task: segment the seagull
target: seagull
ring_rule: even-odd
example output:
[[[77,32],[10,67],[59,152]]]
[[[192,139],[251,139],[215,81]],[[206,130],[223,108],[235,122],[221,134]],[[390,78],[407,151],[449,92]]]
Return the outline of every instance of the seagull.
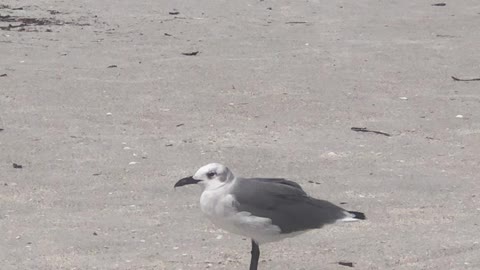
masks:
[[[340,222],[356,221],[367,219],[362,212],[348,211],[327,201],[313,198],[308,195],[298,183],[281,178],[243,178],[237,177],[224,165],[217,163],[211,163],[200,168],[194,175],[180,179],[174,186],[174,188],[191,184],[199,184],[204,188],[200,198],[201,210],[216,226],[232,233],[251,238],[251,253],[250,270],[257,270],[260,253],[259,245],[270,242],[278,241],[286,238],[296,236],[309,230],[320,228],[325,225]]]

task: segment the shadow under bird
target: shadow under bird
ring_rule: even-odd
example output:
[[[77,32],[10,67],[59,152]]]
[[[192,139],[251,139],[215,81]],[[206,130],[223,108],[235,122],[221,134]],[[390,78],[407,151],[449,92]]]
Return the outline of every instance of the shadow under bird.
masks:
[[[317,229],[331,223],[363,220],[367,217],[361,212],[348,211],[327,201],[313,198],[307,195],[300,185],[292,181],[276,178],[244,178],[236,177],[226,166],[216,163],[212,163],[202,167],[192,176],[181,179],[173,187],[178,187],[191,184],[200,184],[203,188],[200,200],[201,209],[215,225],[229,232],[248,237],[252,239],[250,270],[257,270],[260,253],[259,244],[276,241],[295,236],[312,229]]]

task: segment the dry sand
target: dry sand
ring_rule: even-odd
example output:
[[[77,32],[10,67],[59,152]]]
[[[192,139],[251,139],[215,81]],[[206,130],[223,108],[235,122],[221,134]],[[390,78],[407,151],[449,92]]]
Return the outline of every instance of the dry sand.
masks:
[[[83,1],[7,0],[0,5],[0,139],[0,269],[248,269],[250,240],[218,230],[201,214],[198,206],[199,188],[172,189],[177,179],[191,174],[202,165],[216,160],[229,166],[237,175],[286,177],[300,183],[309,194],[367,213],[367,222],[329,227],[262,247],[260,269],[351,269],[336,262],[354,262],[354,269],[480,269],[480,81],[458,82],[450,77],[469,78],[480,77],[480,3],[476,0],[447,1],[445,6],[432,6],[436,1],[179,1],[87,0]],[[352,131],[351,127],[363,127],[388,133],[392,136]],[[194,57],[181,54],[199,51]]]

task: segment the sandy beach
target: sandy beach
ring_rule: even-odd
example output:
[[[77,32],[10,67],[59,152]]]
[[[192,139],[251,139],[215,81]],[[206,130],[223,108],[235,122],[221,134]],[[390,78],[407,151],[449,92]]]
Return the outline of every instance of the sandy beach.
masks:
[[[265,0],[230,1],[36,0],[4,0],[0,5],[0,263],[2,270],[105,269],[177,270],[212,269],[247,270],[250,256],[250,240],[222,231],[210,223],[199,210],[200,189],[194,186],[173,190],[174,183],[211,161],[225,164],[237,175],[247,177],[283,177],[298,182],[308,194],[367,214],[366,222],[330,226],[262,247],[259,269],[333,270],[337,269],[414,270],[480,269],[480,79],[480,2],[471,0],[447,1],[280,1]],[[353,269],[338,262],[352,262]]]

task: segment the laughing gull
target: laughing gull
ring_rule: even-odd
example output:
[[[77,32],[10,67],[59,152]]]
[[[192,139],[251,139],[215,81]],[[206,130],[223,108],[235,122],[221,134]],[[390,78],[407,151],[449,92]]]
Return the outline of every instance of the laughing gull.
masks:
[[[212,163],[202,167],[192,176],[181,179],[173,187],[178,187],[191,184],[199,184],[204,188],[200,200],[201,209],[216,226],[236,234],[248,237],[252,239],[250,270],[257,270],[260,252],[259,245],[264,243],[271,242],[298,235],[311,229],[321,228],[325,225],[338,222],[363,220],[367,217],[361,212],[347,211],[327,201],[315,199],[307,195],[300,185],[292,181],[278,178],[237,178],[226,166],[216,163]]]

